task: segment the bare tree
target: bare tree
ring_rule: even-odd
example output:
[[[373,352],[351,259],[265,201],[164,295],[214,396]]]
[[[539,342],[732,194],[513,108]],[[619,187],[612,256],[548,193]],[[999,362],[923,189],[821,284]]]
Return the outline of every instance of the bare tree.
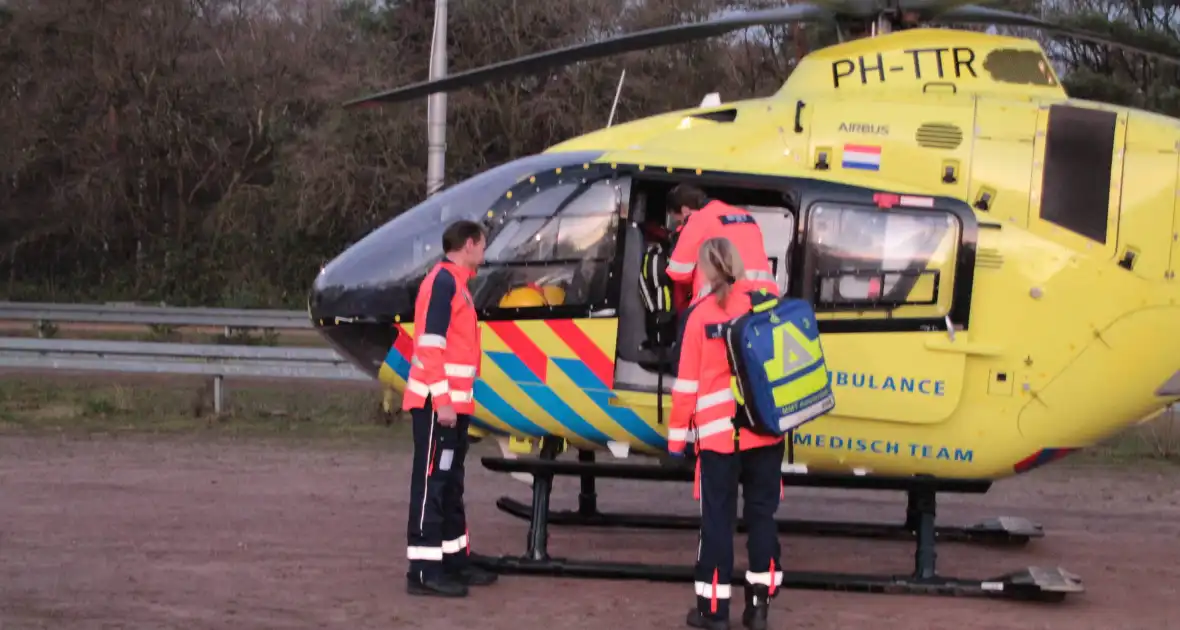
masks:
[[[56,0],[11,0],[0,14],[0,232],[0,268],[8,297],[20,299],[142,299],[177,303],[299,307],[320,264],[355,240],[425,197],[425,101],[360,112],[342,111],[339,102],[381,88],[426,78],[433,0],[311,0]],[[835,40],[825,28],[757,28],[728,37],[624,55],[455,92],[449,99],[448,184],[605,125],[621,69],[627,77],[617,122],[695,105],[707,92],[720,91],[726,100],[771,94],[781,86],[803,53]],[[722,9],[769,7],[775,0],[677,0],[552,2],[545,0],[450,0],[451,71],[619,33],[714,15]],[[1078,94],[1173,112],[1180,108],[1175,70],[1083,43],[1055,43],[1050,49]],[[1176,9],[1124,0],[1057,0],[1045,10],[1062,12],[1079,24],[1178,47]],[[1023,11],[1041,11],[1040,0],[1016,0]]]

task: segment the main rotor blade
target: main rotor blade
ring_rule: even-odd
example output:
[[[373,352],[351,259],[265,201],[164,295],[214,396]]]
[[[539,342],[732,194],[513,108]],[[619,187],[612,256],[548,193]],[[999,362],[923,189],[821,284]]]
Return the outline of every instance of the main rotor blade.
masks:
[[[943,13],[936,17],[934,21],[952,23],[980,23],[1032,27],[1052,33],[1141,54],[1171,63],[1180,65],[1180,55],[1173,51],[1149,48],[1134,44],[1116,40],[1102,34],[1048,22],[1032,16],[977,6],[962,6]]]
[[[631,33],[600,41],[539,53],[457,73],[432,81],[426,81],[348,101],[343,106],[352,107],[379,102],[396,102],[409,100],[440,92],[448,92],[482,83],[494,79],[533,73],[549,68],[636,51],[666,46],[709,38],[752,26],[775,25],[831,19],[834,15],[826,9],[807,4],[800,4],[780,8],[736,14],[704,22],[668,26]]]
[[[844,19],[875,19],[879,16],[895,11],[903,13],[918,12],[926,19],[938,13],[963,5],[972,4],[972,0],[811,0],[812,3],[832,11]]]
[[[915,14],[919,21],[927,21],[946,11],[968,4],[988,4],[996,0],[973,1],[969,0],[811,0],[811,3],[830,10],[842,19],[874,20],[881,16],[895,12],[902,15]]]
[[[940,15],[967,5],[974,5],[987,4],[996,0],[986,0],[983,2],[973,2],[970,0],[898,0],[898,8],[904,12],[921,12],[933,18]]]

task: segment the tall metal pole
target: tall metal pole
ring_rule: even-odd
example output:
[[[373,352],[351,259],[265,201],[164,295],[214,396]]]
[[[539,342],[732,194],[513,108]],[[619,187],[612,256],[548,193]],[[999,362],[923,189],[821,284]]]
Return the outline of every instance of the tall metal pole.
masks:
[[[445,162],[446,118],[446,93],[438,93],[428,96],[427,111],[428,151],[427,180],[427,197],[435,194],[443,185]],[[446,39],[447,9],[446,0],[435,0],[434,23],[428,74],[430,80],[438,79],[446,75],[447,70]],[[391,417],[393,412],[394,390],[388,385],[384,387],[382,406],[383,411]]]
[[[434,195],[443,185],[445,165],[446,123],[446,93],[437,93],[429,96],[427,117],[428,139],[427,196]],[[441,79],[447,72],[447,0],[435,0],[434,26],[429,69],[429,80]]]
[[[609,128],[612,124],[614,119],[622,89],[625,78],[625,69],[623,69],[621,73],[612,105],[606,126]]]

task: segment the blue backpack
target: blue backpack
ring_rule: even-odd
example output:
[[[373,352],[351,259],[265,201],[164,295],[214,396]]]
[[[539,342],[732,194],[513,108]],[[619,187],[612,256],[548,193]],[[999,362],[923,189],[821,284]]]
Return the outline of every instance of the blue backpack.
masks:
[[[761,435],[781,436],[832,411],[835,406],[830,373],[827,369],[814,310],[806,300],[791,298],[778,298],[764,292],[751,292],[751,307],[748,312],[723,325],[720,332],[726,344],[737,408],[733,424]]]

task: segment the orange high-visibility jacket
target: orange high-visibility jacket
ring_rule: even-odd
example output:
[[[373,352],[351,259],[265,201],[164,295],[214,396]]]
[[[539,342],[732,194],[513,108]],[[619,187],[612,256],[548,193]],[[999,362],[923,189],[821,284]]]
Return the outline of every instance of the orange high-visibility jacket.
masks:
[[[690,436],[698,449],[724,453],[734,453],[734,429],[732,419],[736,411],[736,404],[731,385],[731,375],[724,339],[708,337],[710,325],[729,321],[747,312],[751,306],[748,292],[758,290],[758,283],[748,280],[739,280],[732,288],[724,310],[718,303],[715,295],[709,295],[698,301],[688,312],[681,342],[680,361],[673,392],[672,408],[668,433],[668,450],[672,453],[682,452]],[[738,435],[739,449],[745,450],[772,445],[782,440],[782,436],[764,436],[742,429]]]
[[[709,291],[704,276],[696,270],[701,244],[710,238],[721,237],[729,239],[738,251],[746,270],[746,279],[756,282],[758,288],[765,288],[777,296],[779,292],[764,246],[763,235],[753,216],[746,210],[734,207],[714,199],[688,218],[670,257],[667,273],[675,283],[692,283],[692,301],[697,300]]]
[[[684,283],[674,281],[672,287],[673,307],[679,312],[686,310],[691,304],[694,295],[689,293],[689,287]],[[673,252],[683,234],[684,222],[673,231],[669,240],[672,245]],[[671,254],[669,254],[669,263],[671,260]]]
[[[450,404],[459,415],[474,413],[473,385],[479,373],[481,343],[477,315],[467,283],[473,272],[469,270],[444,258],[427,274],[422,283],[416,300],[414,316],[415,328],[414,350],[402,408],[408,410],[423,407],[429,395],[434,409]]]

